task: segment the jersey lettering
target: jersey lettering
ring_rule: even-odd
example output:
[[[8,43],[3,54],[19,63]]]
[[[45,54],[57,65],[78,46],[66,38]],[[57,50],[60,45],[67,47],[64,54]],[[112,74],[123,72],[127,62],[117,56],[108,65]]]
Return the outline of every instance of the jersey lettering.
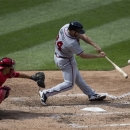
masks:
[[[58,41],[59,38],[59,35],[57,36],[57,38],[56,38],[56,44],[58,46],[58,49],[60,51],[63,49],[61,48],[63,44],[62,41]],[[58,42],[57,41],[58,41]]]
[[[60,42],[57,42],[58,50],[61,51],[62,51],[62,48],[61,48],[63,44],[62,41],[58,41]]]

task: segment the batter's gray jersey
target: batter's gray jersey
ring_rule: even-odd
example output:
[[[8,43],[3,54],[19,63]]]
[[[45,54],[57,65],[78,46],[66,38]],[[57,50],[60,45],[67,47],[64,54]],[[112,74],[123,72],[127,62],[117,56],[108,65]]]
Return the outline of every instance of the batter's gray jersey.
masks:
[[[67,24],[63,26],[60,30],[56,40],[55,47],[55,52],[59,55],[63,57],[68,57],[68,58],[72,57],[74,53],[77,55],[81,54],[83,52],[82,48],[81,48],[79,43],[79,39],[71,36],[69,35],[68,30],[69,24]]]
[[[67,91],[73,88],[74,84],[76,83],[77,86],[81,89],[83,93],[89,96],[89,97],[96,94],[94,90],[88,85],[87,84],[82,77],[78,69],[75,57],[74,58],[74,54],[78,55],[82,53],[83,51],[81,47],[80,46],[79,42],[79,38],[73,37],[68,33],[68,30],[69,24],[65,24],[60,30],[57,37],[55,44],[55,50],[54,59],[55,63],[62,71],[62,73],[64,80],[63,82],[49,89],[45,90],[43,90],[43,92],[46,96],[47,97],[55,95],[59,93]]]
[[[75,59],[74,54],[78,55],[82,53],[83,51],[81,47],[80,48],[79,40],[78,38],[70,36],[68,32],[68,30],[69,24],[65,24],[60,30],[56,40],[55,47],[55,52],[54,59],[55,63],[62,71],[63,76],[64,80],[64,82],[57,85],[50,89],[45,90],[43,91],[46,95],[47,97],[52,96],[59,93],[64,92],[73,88],[74,84],[76,83],[79,88],[83,91],[83,93],[90,96],[90,95],[94,95],[95,93],[86,83],[83,79],[79,72],[78,67],[77,69],[77,64]]]

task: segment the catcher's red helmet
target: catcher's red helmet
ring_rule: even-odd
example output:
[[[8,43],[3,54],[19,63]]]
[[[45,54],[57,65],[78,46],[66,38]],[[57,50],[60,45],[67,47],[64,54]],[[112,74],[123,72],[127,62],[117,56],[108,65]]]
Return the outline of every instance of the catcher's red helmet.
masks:
[[[4,59],[3,57],[0,61],[0,69],[2,69],[6,67],[13,67],[15,65],[15,61],[13,59],[6,57]]]

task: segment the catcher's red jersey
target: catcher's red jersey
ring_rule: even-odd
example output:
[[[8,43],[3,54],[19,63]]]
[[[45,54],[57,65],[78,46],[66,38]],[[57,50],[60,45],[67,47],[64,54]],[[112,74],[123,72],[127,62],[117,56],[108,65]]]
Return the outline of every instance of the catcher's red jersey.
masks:
[[[7,78],[18,77],[19,77],[19,73],[14,71],[11,71],[9,74],[3,75],[1,71],[0,72],[0,88],[4,82],[5,82]]]

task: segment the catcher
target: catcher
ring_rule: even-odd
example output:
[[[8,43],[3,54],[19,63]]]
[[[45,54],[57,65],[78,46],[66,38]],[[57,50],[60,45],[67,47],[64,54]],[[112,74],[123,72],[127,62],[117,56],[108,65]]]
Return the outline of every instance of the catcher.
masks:
[[[9,91],[10,93],[11,88],[7,86],[2,86],[8,77],[9,78],[25,78],[30,79],[38,83],[36,84],[41,88],[45,88],[44,79],[45,81],[45,76],[43,72],[38,72],[35,74],[31,76],[18,72],[17,72],[14,70],[15,62],[13,59],[6,57],[4,59],[3,57],[0,61],[0,103],[9,96]]]

